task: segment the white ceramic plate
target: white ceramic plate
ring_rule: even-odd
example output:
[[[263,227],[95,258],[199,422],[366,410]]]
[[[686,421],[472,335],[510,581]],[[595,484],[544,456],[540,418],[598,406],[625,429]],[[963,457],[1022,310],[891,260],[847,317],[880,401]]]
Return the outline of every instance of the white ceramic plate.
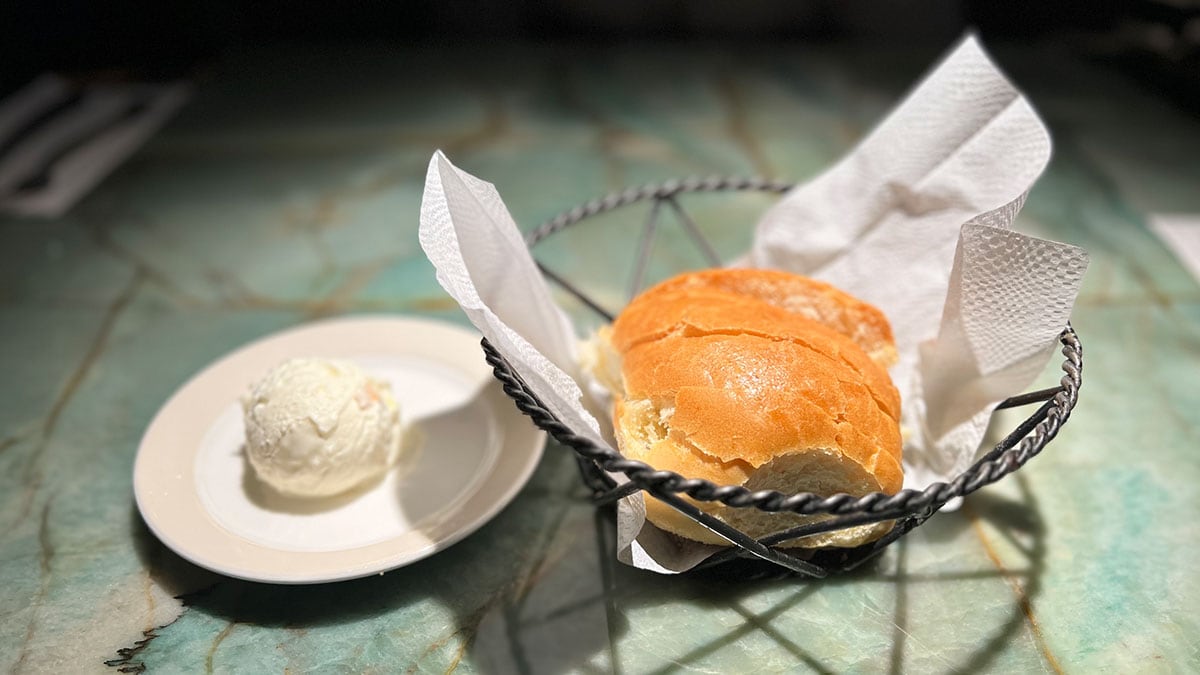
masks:
[[[529,478],[541,455],[545,437],[503,394],[482,357],[478,335],[452,325],[413,318],[353,317],[317,322],[260,339],[224,357],[197,374],[168,400],[143,435],[134,468],[134,490],[138,507],[151,530],[171,549],[199,566],[242,579],[279,583],[313,583],[355,578],[393,569],[440,551],[475,531],[507,505]],[[406,422],[415,423],[421,437],[418,449],[380,481],[352,494],[317,500],[285,498],[260,485],[244,458],[240,397],[266,371],[286,359],[302,355],[353,360],[371,374],[390,381]]]

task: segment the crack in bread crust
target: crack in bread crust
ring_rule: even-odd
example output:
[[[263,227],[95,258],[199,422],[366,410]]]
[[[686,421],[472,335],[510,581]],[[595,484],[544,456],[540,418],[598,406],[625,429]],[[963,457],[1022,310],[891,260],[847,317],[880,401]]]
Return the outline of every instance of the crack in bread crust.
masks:
[[[848,337],[885,367],[892,365],[896,357],[891,327],[883,313],[875,307],[827,283],[807,277],[777,270],[724,268],[688,272],[664,281],[642,293],[626,311],[641,301],[659,304],[659,296],[681,293],[695,295],[722,294],[731,295],[743,301],[754,300],[795,315],[814,320]]]
[[[830,359],[838,360],[855,372],[865,382],[874,401],[893,421],[899,418],[899,395],[883,365],[871,359],[862,346],[855,343],[845,334],[830,326],[782,308],[765,300],[718,289],[703,289],[699,291],[658,291],[652,290],[635,300],[620,314],[608,336],[617,354],[624,354],[645,344],[676,337],[699,337],[717,335],[748,335],[770,340],[789,341]]]
[[[703,331],[685,323],[675,335],[684,338],[704,337],[722,335],[732,336],[743,335],[779,342],[788,342],[809,349],[820,356],[844,364],[865,380],[871,376],[860,365],[855,363],[840,353],[836,359],[822,352],[814,346],[812,342],[798,337],[786,337],[768,334],[760,331],[742,330],[723,330]],[[898,421],[898,410],[889,405],[878,396],[873,388],[868,386],[867,390],[879,410],[892,419]]]

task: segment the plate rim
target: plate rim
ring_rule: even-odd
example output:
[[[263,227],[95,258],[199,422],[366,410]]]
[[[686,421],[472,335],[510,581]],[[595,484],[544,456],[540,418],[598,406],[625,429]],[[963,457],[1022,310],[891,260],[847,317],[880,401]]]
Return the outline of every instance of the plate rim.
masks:
[[[480,354],[478,334],[457,324],[421,317],[380,314],[353,314],[303,323],[259,337],[217,357],[186,379],[159,407],[139,440],[132,472],[135,503],[143,521],[161,543],[185,559],[208,570],[247,581],[294,585],[341,581],[379,574],[417,562],[449,547],[482,528],[512,502],[528,482],[544,454],[546,434],[523,416],[503,393]],[[421,548],[401,548],[387,555],[383,549],[423,530],[417,529],[365,546],[314,552],[297,552],[260,544],[225,529],[204,506],[195,485],[194,467],[201,436],[191,439],[186,450],[177,454],[174,475],[167,478],[168,487],[176,489],[174,496],[150,483],[160,468],[162,451],[156,447],[182,412],[180,407],[196,397],[242,362],[268,358],[259,352],[288,351],[288,346],[312,337],[343,332],[353,340],[369,342],[383,333],[403,339],[403,333],[439,334],[438,355],[426,355],[482,380],[477,396],[486,397],[502,434],[500,454],[472,494],[429,527],[439,531]],[[156,510],[171,499],[173,508],[184,509],[191,525],[205,529],[204,536],[216,536],[230,546],[235,558],[287,556],[290,567],[281,569],[251,566],[212,556],[209,547],[188,541],[199,535],[177,532],[182,523]],[[350,356],[354,350],[331,342],[331,356]],[[413,352],[389,346],[381,350],[411,357]],[[239,392],[234,391],[216,407],[225,407]],[[214,422],[208,418],[198,425],[203,431]],[[195,428],[199,414],[186,414]],[[468,516],[455,523],[455,518],[470,510]],[[472,351],[476,359],[461,358]],[[515,446],[522,454],[511,454]],[[353,563],[357,551],[362,557]]]

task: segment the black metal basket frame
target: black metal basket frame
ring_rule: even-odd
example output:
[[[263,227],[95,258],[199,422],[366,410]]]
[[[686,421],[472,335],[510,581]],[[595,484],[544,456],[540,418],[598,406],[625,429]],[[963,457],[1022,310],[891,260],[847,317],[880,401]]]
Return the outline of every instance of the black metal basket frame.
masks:
[[[921,524],[950,500],[969,494],[1012,473],[1042,451],[1061,429],[1077,402],[1082,381],[1083,353],[1078,337],[1069,323],[1059,336],[1063,358],[1060,386],[1012,397],[997,405],[997,410],[1041,402],[1040,406],[992,449],[950,482],[936,482],[921,490],[905,489],[893,495],[876,492],[859,497],[843,494],[823,496],[807,492],[787,494],[772,490],[753,492],[742,486],[718,485],[707,480],[690,478],[626,458],[614,449],[598,445],[568,427],[547,409],[506,359],[485,338],[481,344],[487,360],[504,391],[535,424],[575,452],[583,481],[592,491],[596,505],[607,505],[641,490],[662,501],[733,544],[700,564],[703,568],[740,558],[759,558],[814,579],[854,569]],[[676,198],[682,193],[732,190],[783,193],[792,185],[763,179],[713,177],[676,180],[615,192],[562,213],[531,231],[525,241],[531,249],[544,239],[594,215],[645,200],[653,200],[640,240],[629,294],[631,298],[640,290],[662,208],[672,209],[681,225],[711,265],[720,265],[720,259]],[[755,508],[766,511],[825,517],[757,540],[707,513],[681,495],[702,502],[718,502],[734,508]],[[878,540],[853,549],[817,549],[803,559],[777,545],[802,537],[890,520],[895,521],[893,528]],[[609,322],[616,315],[539,261],[543,275]],[[618,484],[609,474],[624,474],[629,482]]]

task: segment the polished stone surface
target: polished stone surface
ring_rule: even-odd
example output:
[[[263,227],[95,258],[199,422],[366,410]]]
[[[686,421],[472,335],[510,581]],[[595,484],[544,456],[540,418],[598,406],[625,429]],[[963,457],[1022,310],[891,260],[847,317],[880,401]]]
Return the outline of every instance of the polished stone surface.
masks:
[[[0,669],[28,672],[132,671],[381,672],[1182,672],[1200,668],[1199,524],[1200,287],[1144,226],[1148,212],[1200,213],[1200,123],[1120,76],[1064,57],[1052,48],[997,50],[1000,58],[1052,127],[1057,154],[1019,220],[1024,230],[1087,247],[1093,260],[1073,318],[1088,355],[1082,402],[1058,440],[1023,470],[914,532],[869,569],[821,583],[711,575],[655,576],[614,563],[611,520],[588,505],[569,452],[552,444],[528,487],[493,522],[446,552],[381,576],[331,585],[284,587],[235,581],[195,568],[165,548],[146,530],[132,503],[131,470],[139,437],[158,407],[190,374],[247,340],[318,317],[362,311],[413,314],[464,323],[438,286],[415,240],[419,202],[427,158],[439,146],[462,168],[496,183],[518,221],[529,228],[559,210],[616,187],[697,173],[756,174],[802,180],[837,158],[899,98],[936,54],[814,49],[634,47],[618,50],[519,48],[453,53],[388,48],[304,49],[283,47],[228,54],[178,119],[67,216],[55,222],[0,220],[0,613]],[[615,305],[623,298],[634,219],[614,219],[548,242],[538,255]],[[690,202],[705,232],[728,254],[743,248],[763,196]],[[702,263],[671,227],[665,227],[651,275]]]

